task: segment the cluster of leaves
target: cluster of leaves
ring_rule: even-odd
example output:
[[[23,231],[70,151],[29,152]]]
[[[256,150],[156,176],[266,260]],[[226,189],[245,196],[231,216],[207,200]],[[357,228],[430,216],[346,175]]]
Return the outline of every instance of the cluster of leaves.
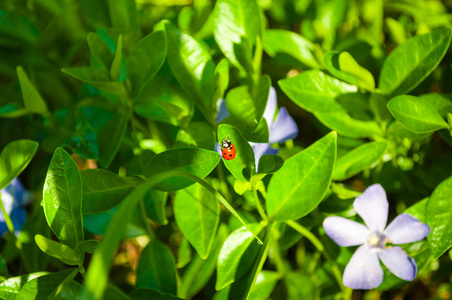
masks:
[[[180,1],[125,0],[27,1],[4,0],[0,5],[0,130],[0,190],[18,176],[35,195],[27,213],[27,222],[16,239],[10,219],[5,217],[9,232],[1,242],[0,297],[7,299],[180,299],[289,299],[350,298],[353,292],[342,284],[342,272],[354,249],[339,249],[325,234],[321,222],[331,214],[359,219],[350,204],[371,183],[380,183],[390,195],[391,214],[404,212],[431,226],[429,239],[405,246],[404,250],[418,262],[418,279],[407,289],[399,289],[408,283],[388,273],[376,293],[416,293],[421,285],[432,285],[430,292],[441,298],[450,286],[452,251],[452,174],[452,98],[447,84],[452,79],[449,49],[451,37],[449,6],[433,1],[323,1],[194,0],[190,6]],[[280,104],[284,103],[300,127],[300,139],[273,145],[280,153],[262,156],[257,166],[251,143],[269,143],[269,127],[264,115],[271,86],[278,90]],[[223,138],[230,138],[237,150],[236,158],[224,161],[214,148]],[[217,122],[218,100],[224,97],[229,116]]]

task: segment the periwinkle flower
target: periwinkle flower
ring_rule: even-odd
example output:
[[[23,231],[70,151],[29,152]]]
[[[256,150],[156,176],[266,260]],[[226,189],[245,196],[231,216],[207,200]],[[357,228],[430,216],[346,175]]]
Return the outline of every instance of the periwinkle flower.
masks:
[[[297,125],[285,107],[281,107],[277,116],[274,119],[277,103],[277,96],[274,88],[270,87],[269,95],[263,116],[268,124],[269,130],[269,143],[256,143],[250,142],[250,144],[254,150],[256,166],[257,168],[260,157],[265,154],[278,154],[278,149],[271,147],[271,143],[282,143],[288,140],[293,139],[298,135],[298,129]],[[224,99],[220,99],[217,103],[218,112],[216,120],[217,123],[229,116]]]
[[[25,210],[21,207],[28,202],[31,198],[29,192],[27,192],[18,178],[14,178],[8,186],[1,190],[1,199],[5,208],[7,214],[9,215],[14,226],[16,236],[18,236],[20,231],[25,223],[26,215]],[[3,236],[8,230],[3,212],[0,209],[0,236]]]
[[[375,184],[366,189],[363,194],[355,199],[353,206],[358,215],[363,219],[367,227],[359,223],[343,218],[334,216],[326,218],[323,223],[326,234],[340,246],[347,247],[361,245],[352,256],[344,271],[343,282],[345,286],[355,289],[370,289],[378,287],[383,282],[383,271],[379,259],[395,276],[408,281],[416,279],[417,267],[415,261],[404,252],[401,247],[395,245],[414,242],[424,239],[430,232],[430,228],[425,224],[407,214],[400,214],[386,227],[388,212],[388,203],[385,192],[381,185]]]

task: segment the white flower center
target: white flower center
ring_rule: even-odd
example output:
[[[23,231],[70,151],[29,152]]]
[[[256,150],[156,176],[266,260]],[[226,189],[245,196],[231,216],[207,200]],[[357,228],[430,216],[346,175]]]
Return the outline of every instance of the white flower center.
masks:
[[[371,247],[375,248],[384,249],[386,245],[387,241],[388,243],[389,241],[385,235],[383,233],[379,232],[372,232],[368,240],[368,245]]]

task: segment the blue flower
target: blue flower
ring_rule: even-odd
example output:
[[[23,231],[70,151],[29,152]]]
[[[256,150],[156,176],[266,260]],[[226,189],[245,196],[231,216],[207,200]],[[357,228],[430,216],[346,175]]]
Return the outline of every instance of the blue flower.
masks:
[[[25,189],[21,183],[18,178],[15,178],[8,186],[1,190],[1,199],[5,208],[6,212],[10,217],[14,226],[16,236],[18,236],[20,231],[25,223],[26,215],[25,210],[21,207],[25,204],[28,203],[31,198],[31,195]],[[0,209],[0,236],[3,236],[8,230],[3,213]]]
[[[278,149],[271,147],[271,143],[282,143],[288,140],[294,139],[298,134],[298,129],[297,125],[293,119],[289,114],[286,108],[281,107],[277,116],[274,119],[277,103],[277,97],[275,89],[271,86],[269,95],[263,117],[266,119],[269,129],[269,143],[250,143],[254,151],[256,167],[257,168],[260,157],[265,154],[278,154]],[[217,103],[218,112],[216,120],[217,123],[229,116],[226,106],[226,102],[224,99],[220,99]]]
[[[366,189],[361,196],[357,197],[353,204],[354,209],[364,221],[367,227],[359,223],[343,218],[334,216],[326,218],[323,224],[326,234],[340,246],[347,247],[361,245],[353,255],[344,272],[343,281],[345,286],[355,289],[370,289],[378,287],[383,282],[383,271],[379,259],[395,276],[408,281],[416,279],[417,267],[415,261],[404,252],[398,245],[423,240],[430,232],[430,228],[425,224],[407,214],[398,215],[386,228],[388,213],[388,203],[385,192],[381,185],[375,184]]]

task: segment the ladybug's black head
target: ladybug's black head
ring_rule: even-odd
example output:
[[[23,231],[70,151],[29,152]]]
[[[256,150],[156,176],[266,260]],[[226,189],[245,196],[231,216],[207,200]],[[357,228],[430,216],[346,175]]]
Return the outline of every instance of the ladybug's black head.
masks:
[[[222,149],[231,147],[231,143],[232,144],[230,140],[226,139],[223,139],[222,142],[221,147],[222,145]]]

